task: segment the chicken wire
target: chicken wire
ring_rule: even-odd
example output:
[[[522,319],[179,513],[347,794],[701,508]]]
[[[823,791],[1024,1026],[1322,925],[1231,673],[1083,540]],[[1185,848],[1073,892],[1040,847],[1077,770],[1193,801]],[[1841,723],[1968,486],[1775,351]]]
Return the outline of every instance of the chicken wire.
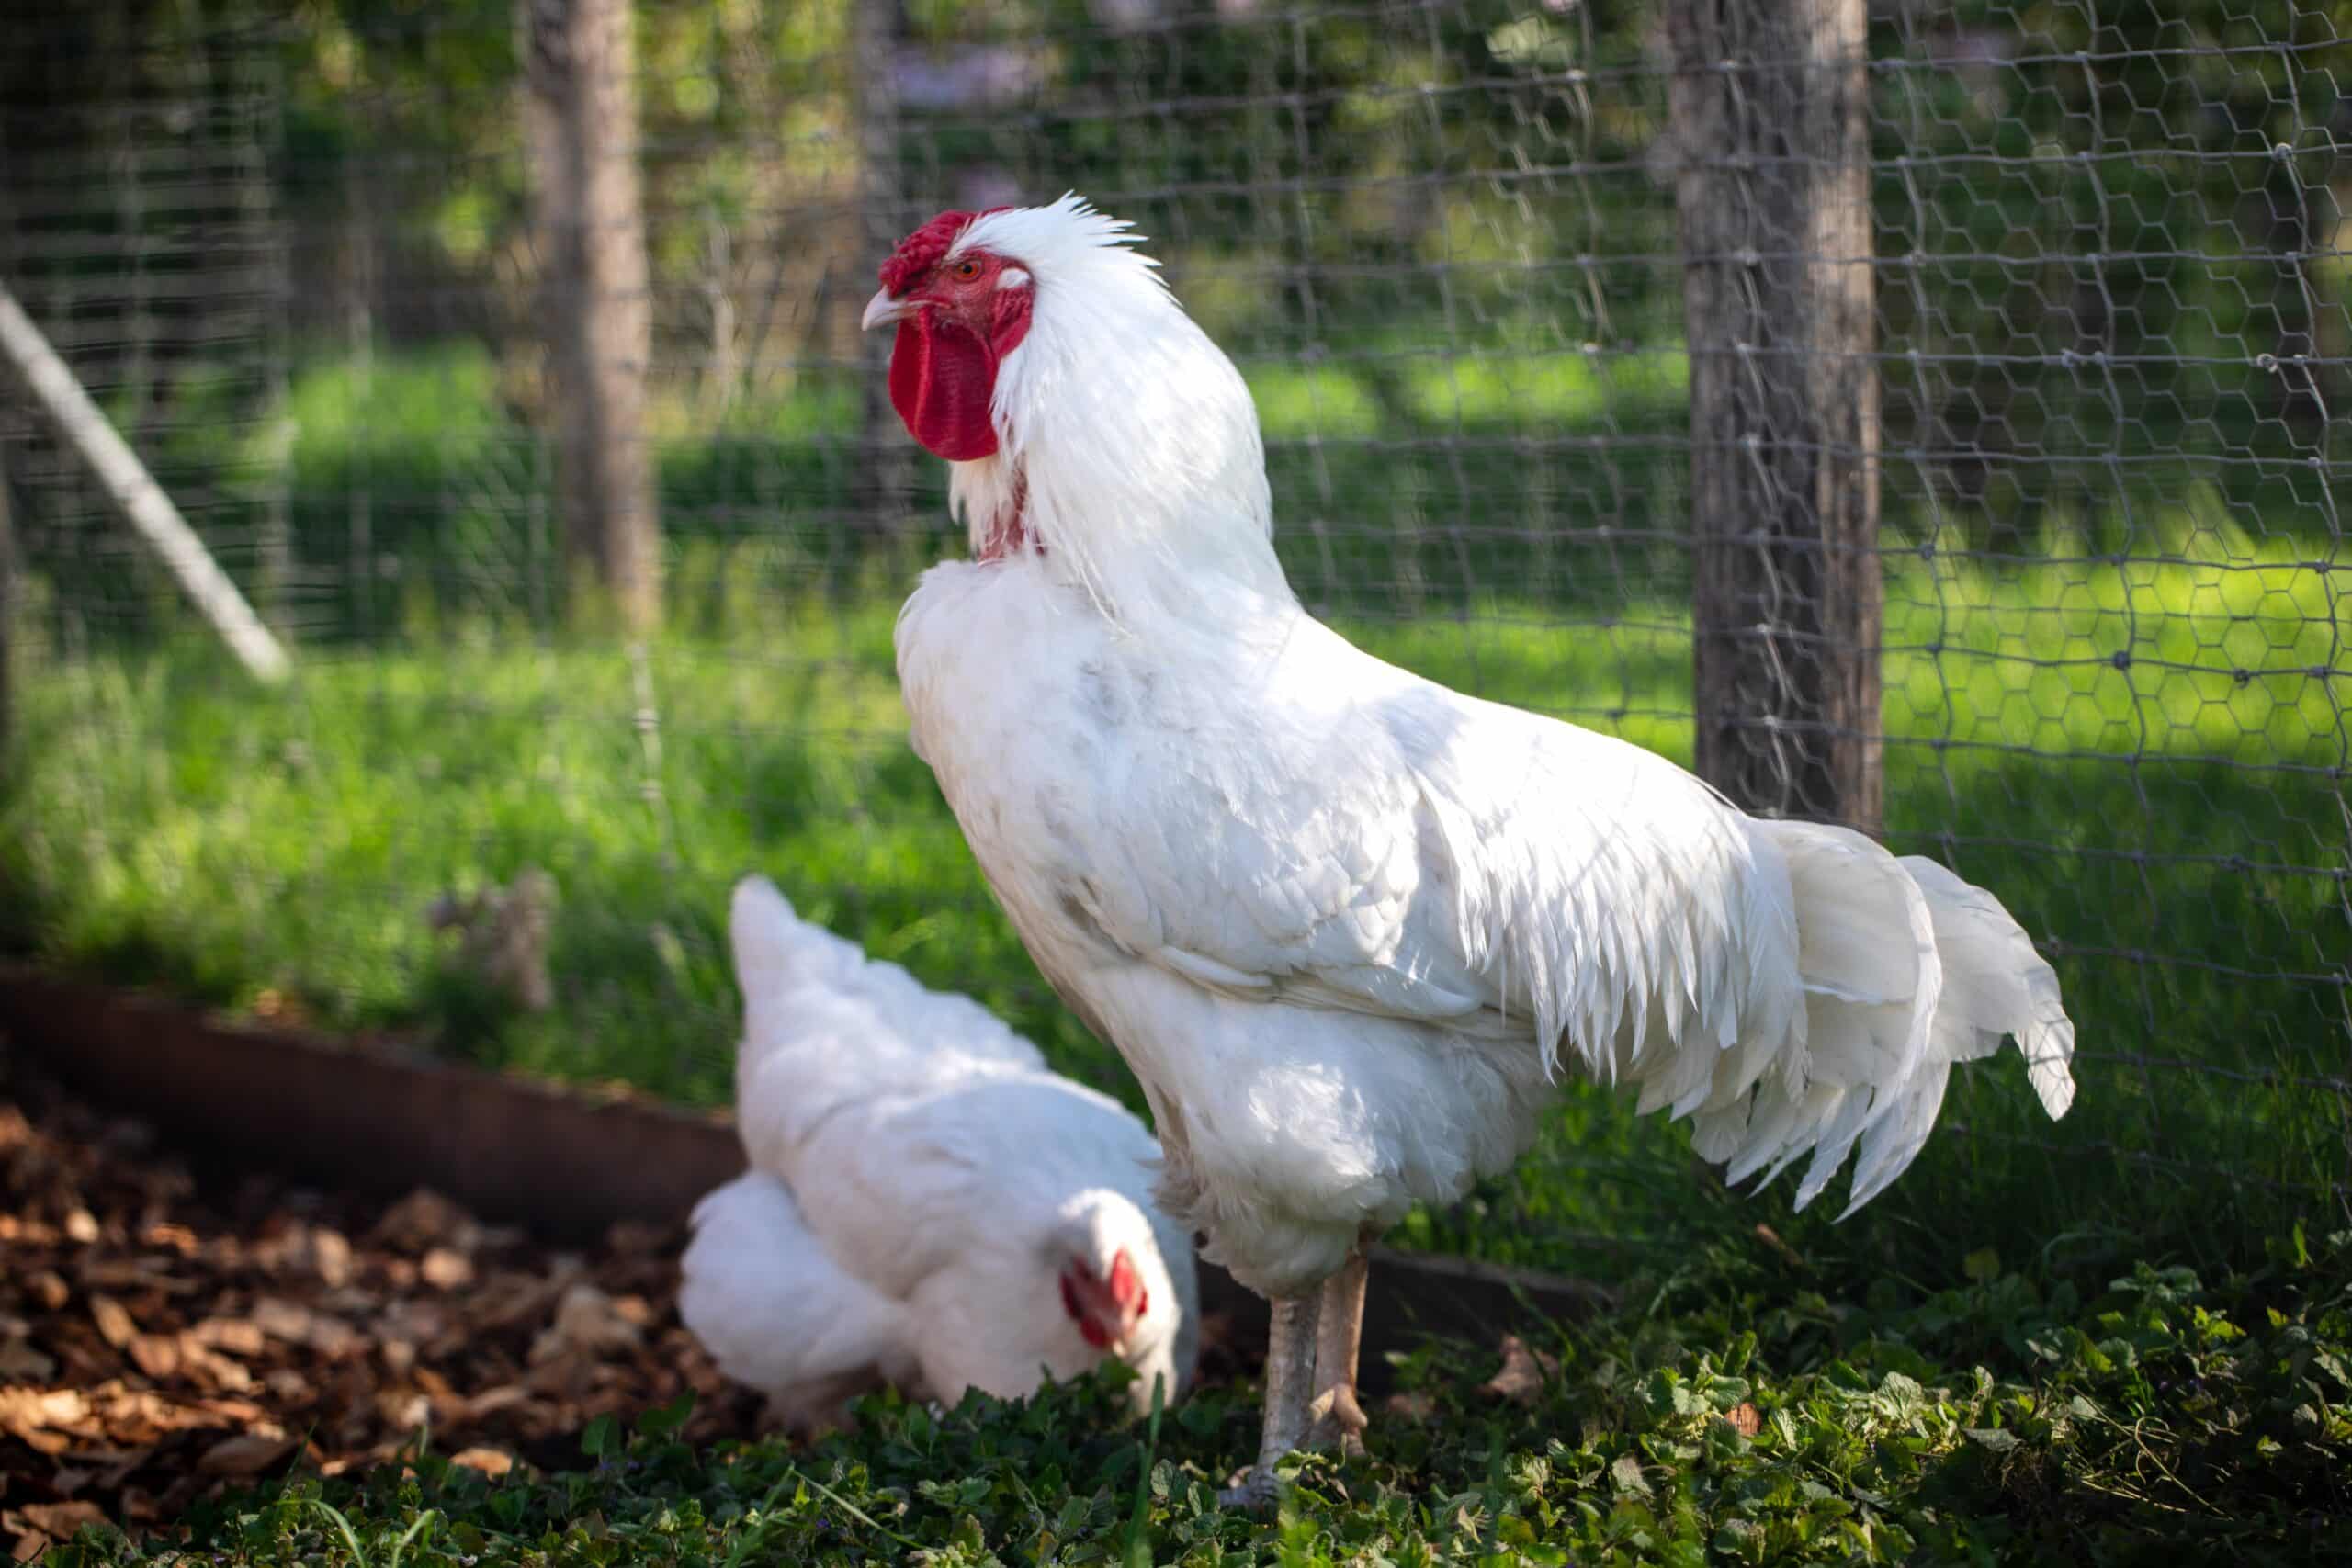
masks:
[[[732,1032],[722,924],[726,885],[756,867],[834,925],[1045,1030],[1064,1064],[1134,1098],[1113,1060],[1060,1022],[949,835],[887,831],[864,804],[922,788],[880,681],[888,606],[948,540],[938,466],[905,441],[855,322],[881,254],[933,211],[1081,194],[1139,225],[1185,304],[1245,369],[1261,407],[1283,551],[1306,601],[1402,663],[1690,759],[1692,429],[1675,172],[1686,157],[1670,127],[1670,6],[1120,0],[854,6],[834,0],[639,4],[635,73],[652,332],[646,413],[666,569],[667,631],[639,643],[570,624],[522,103],[527,29],[506,5],[40,0],[24,11],[0,120],[0,280],[17,294],[304,667],[287,693],[250,691],[203,645],[51,431],[11,389],[0,436],[25,578],[17,662],[103,723],[73,737],[192,771],[205,740],[122,731],[140,682],[294,711],[292,753],[219,734],[220,765],[259,766],[298,851],[242,861],[201,913],[86,914],[68,874],[198,877],[157,835],[203,835],[218,817],[158,826],[99,767],[12,829],[23,939],[48,953],[341,1021],[418,1024],[537,1071],[638,1077],[684,1098],[723,1098]],[[2052,1232],[2345,1208],[2351,1156],[2344,485],[2352,479],[2352,8],[2201,0],[2188,6],[1874,4],[1867,20],[1871,255],[1877,381],[1885,838],[1996,890],[2059,967],[2082,1037],[2077,1111],[2041,1123],[2013,1058],[1964,1071],[1898,1216],[1930,1223],[1968,1196]],[[1677,1145],[1578,1099],[1521,1175],[1483,1193],[1464,1225],[1621,1247],[1652,1238],[1657,1184],[1689,1181]],[[549,860],[551,1019],[475,1019],[422,908],[469,909]],[[428,829],[438,795],[482,787],[432,744],[367,757],[419,807],[353,823],[322,681],[390,730],[505,736],[523,795]],[[1728,38],[1785,37],[1748,24],[1784,0],[1722,0]],[[664,1044],[616,1069],[614,1039],[660,1016]],[[799,814],[831,802],[822,854]],[[444,652],[474,674],[419,675]]]

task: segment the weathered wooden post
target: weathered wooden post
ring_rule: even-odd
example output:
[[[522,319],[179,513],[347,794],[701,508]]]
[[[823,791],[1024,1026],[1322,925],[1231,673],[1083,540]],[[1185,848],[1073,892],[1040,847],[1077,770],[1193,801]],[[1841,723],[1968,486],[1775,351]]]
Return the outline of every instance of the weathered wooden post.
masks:
[[[660,545],[651,458],[645,428],[646,381],[651,349],[650,283],[639,170],[633,32],[629,0],[527,0],[524,7],[527,137],[539,247],[550,411],[557,446],[556,488],[573,577],[591,570],[631,633],[649,632],[660,616]]]
[[[1880,649],[1883,592],[1877,554],[1879,413],[1869,165],[1867,0],[1669,0],[1671,101],[1691,392],[1696,758],[1699,773],[1745,808],[1836,821],[1875,832],[1881,818]]]

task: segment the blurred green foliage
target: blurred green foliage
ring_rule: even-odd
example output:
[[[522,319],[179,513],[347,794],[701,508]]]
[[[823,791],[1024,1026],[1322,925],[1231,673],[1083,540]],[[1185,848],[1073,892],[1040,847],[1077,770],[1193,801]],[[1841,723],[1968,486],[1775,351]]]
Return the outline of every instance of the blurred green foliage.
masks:
[[[887,506],[861,485],[896,434],[855,377],[853,316],[883,234],[950,204],[1079,190],[1140,223],[1191,308],[1258,378],[1283,517],[1316,540],[1303,585],[1328,602],[1458,603],[1499,581],[1571,594],[1577,584],[1544,542],[1606,537],[1612,570],[1665,590],[1682,570],[1682,350],[1660,7],[1651,0],[1321,7],[1164,0],[919,0],[881,7],[862,47],[846,0],[642,0],[637,19],[666,527],[680,537],[763,524],[824,530],[835,556],[936,510],[935,475]],[[2024,558],[2075,536],[2095,553],[2161,552],[2147,525],[2202,484],[2247,531],[2321,541],[2341,527],[2340,479],[2352,457],[2352,192],[2337,152],[2352,127],[2352,0],[1973,1],[1873,7],[1871,39],[1886,520],[1897,536]],[[250,537],[287,487],[305,626],[373,635],[385,590],[360,554],[394,554],[398,571],[537,604],[548,457],[530,450],[538,371],[514,17],[507,0],[420,7],[363,0],[107,0],[40,11],[42,48],[12,51],[0,83],[26,111],[252,81],[200,63],[266,42],[278,122],[264,137],[292,267],[292,389],[203,356],[172,358],[135,391],[134,423],[176,429],[290,418],[298,427],[290,466],[257,452],[252,482],[203,522],[220,538]],[[81,226],[108,243],[18,246],[30,284],[90,301],[134,288],[141,204],[94,198]],[[165,483],[215,471],[220,444],[164,459]],[[381,275],[371,296],[323,259],[356,248]],[[877,141],[863,118],[879,81],[897,110]],[[335,427],[355,418],[393,430],[355,444]],[[406,378],[437,362],[443,388]]]

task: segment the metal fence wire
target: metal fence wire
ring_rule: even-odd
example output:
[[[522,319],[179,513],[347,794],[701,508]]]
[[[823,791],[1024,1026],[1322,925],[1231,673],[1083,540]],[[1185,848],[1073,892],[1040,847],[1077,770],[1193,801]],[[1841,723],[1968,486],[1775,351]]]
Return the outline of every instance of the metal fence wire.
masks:
[[[2352,5],[2280,0],[1923,5],[1905,0],[18,0],[0,80],[0,276],[295,658],[294,681],[265,690],[222,659],[36,399],[0,393],[0,448],[16,535],[18,709],[6,851],[15,939],[48,958],[342,1026],[393,1022],[507,1066],[723,1100],[733,1030],[722,920],[729,881],[765,869],[813,916],[1008,1012],[1071,1070],[1132,1093],[1029,971],[905,743],[888,667],[889,616],[922,561],[952,548],[938,465],[906,442],[856,321],[881,254],[931,213],[1080,194],[1139,226],[1185,305],[1244,369],[1263,421],[1281,549],[1305,601],[1387,658],[1691,761],[1761,807],[1855,819],[1998,892],[2059,966],[2083,1041],[2075,1114],[2041,1122],[2012,1056],[1962,1074],[1928,1157],[1886,1203],[1894,1234],[2174,1236],[2225,1249],[2284,1213],[2338,1217],[2352,1189],[2352,828],[2346,790],[2352,620]],[[1532,1258],[1657,1240],[1662,1188],[1696,1190],[1679,1144],[1601,1097],[1573,1097],[1525,1170],[1415,1237]],[[548,997],[500,994],[434,926],[526,902],[545,871]]]

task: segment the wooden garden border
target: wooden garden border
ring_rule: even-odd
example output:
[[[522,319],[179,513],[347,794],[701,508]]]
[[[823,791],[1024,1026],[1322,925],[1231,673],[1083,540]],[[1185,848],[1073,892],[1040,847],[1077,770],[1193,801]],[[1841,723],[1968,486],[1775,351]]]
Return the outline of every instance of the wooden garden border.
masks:
[[[319,1185],[390,1199],[430,1186],[493,1222],[515,1224],[551,1243],[588,1243],[618,1220],[679,1224],[700,1195],[743,1168],[730,1119],[627,1098],[599,1097],[437,1061],[389,1037],[341,1039],[309,1031],[220,1019],[179,1002],[14,965],[0,965],[0,1022],[8,1048],[22,1052],[91,1100],[150,1122],[177,1145]],[[1492,1343],[1505,1328],[1550,1317],[1582,1318],[1611,1299],[1603,1287],[1554,1276],[1375,1248],[1363,1341],[1366,1390],[1377,1393],[1387,1378],[1385,1354],[1432,1335]],[[1220,1269],[1201,1264],[1204,1312],[1230,1314],[1244,1337],[1262,1332],[1265,1304]]]

